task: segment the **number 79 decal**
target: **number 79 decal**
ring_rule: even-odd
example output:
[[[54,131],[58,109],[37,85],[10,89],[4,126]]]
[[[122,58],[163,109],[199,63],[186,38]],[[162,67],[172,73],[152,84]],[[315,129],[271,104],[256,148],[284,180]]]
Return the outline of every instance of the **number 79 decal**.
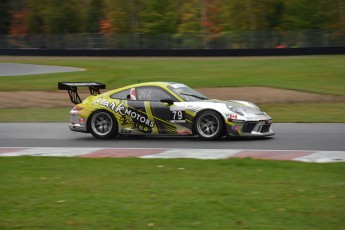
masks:
[[[181,123],[185,122],[185,111],[179,110],[173,110],[172,112],[171,110],[170,117],[171,122],[176,123]]]

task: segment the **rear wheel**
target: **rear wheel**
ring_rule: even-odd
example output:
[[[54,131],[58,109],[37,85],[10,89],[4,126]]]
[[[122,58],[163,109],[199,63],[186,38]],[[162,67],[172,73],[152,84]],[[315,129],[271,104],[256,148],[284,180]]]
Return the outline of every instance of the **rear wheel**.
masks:
[[[112,114],[106,111],[97,111],[91,115],[91,119],[89,125],[89,129],[92,135],[97,138],[102,139],[109,139],[114,138],[118,136],[118,125],[116,120]]]
[[[220,138],[224,133],[224,123],[222,118],[217,112],[210,110],[206,111],[204,111],[200,113],[197,117],[195,121],[195,129],[200,138],[210,140],[214,140]]]

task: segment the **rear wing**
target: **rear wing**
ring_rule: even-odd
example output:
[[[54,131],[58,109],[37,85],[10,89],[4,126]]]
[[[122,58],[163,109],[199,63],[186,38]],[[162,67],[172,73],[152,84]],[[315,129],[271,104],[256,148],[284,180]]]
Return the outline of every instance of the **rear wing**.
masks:
[[[95,82],[59,82],[58,85],[58,89],[61,90],[67,90],[69,94],[70,99],[72,103],[77,104],[81,103],[82,101],[79,96],[78,91],[78,87],[88,87],[91,95],[96,95],[100,94],[100,89],[105,89],[106,87],[106,85],[101,83]]]

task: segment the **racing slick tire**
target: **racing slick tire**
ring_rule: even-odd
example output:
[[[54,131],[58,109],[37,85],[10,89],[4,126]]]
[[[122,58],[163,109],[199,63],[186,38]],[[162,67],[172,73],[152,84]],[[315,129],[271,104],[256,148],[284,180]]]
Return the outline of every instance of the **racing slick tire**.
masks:
[[[102,110],[93,113],[91,116],[89,124],[89,130],[92,135],[96,138],[101,139],[107,139],[116,138],[118,135],[118,124],[114,116],[110,113],[106,111]]]
[[[195,130],[199,137],[206,140],[214,140],[218,139],[222,136],[224,135],[224,122],[222,117],[216,112],[211,110],[207,110],[200,113],[197,117],[195,121]]]

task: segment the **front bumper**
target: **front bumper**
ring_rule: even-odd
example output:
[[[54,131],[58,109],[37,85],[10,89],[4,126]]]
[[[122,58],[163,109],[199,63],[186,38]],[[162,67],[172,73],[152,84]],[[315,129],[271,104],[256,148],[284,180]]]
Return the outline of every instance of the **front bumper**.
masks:
[[[273,130],[271,128],[272,123],[271,120],[261,120],[259,121],[250,121],[238,122],[234,122],[233,125],[228,125],[227,128],[227,133],[231,136],[270,136],[275,134]]]
[[[267,123],[267,121],[247,121],[246,123],[245,121],[241,131],[241,136],[268,136],[273,135],[275,134],[271,128],[271,123]]]

